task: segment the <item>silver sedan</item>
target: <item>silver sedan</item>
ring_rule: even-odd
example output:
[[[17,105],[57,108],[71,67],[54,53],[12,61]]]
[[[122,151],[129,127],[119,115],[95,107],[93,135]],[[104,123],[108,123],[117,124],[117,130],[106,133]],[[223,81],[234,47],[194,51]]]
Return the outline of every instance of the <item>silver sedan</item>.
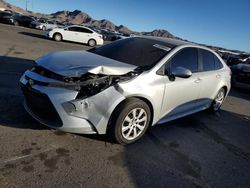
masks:
[[[25,108],[31,116],[44,125],[67,132],[86,134],[108,134],[117,142],[123,144],[129,144],[141,138],[149,127],[158,124],[163,123],[207,109],[215,112],[219,110],[222,103],[230,89],[231,71],[219,56],[213,51],[205,47],[177,40],[153,37],[133,37],[123,39],[98,48],[94,48],[88,51],[71,51],[51,53],[36,60],[36,64],[31,70],[27,70],[19,81],[25,97]]]

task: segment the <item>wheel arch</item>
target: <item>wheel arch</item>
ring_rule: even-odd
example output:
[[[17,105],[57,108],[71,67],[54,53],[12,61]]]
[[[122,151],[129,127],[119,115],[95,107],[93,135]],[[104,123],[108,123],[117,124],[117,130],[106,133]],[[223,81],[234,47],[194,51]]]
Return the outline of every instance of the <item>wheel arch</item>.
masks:
[[[107,130],[110,126],[110,124],[112,121],[113,116],[114,116],[118,109],[121,104],[123,103],[127,100],[128,100],[132,98],[136,98],[141,100],[147,104],[149,106],[151,115],[150,124],[151,127],[152,125],[152,123],[154,119],[154,109],[152,104],[149,99],[146,98],[141,96],[130,96],[128,97],[127,97],[119,103],[116,106],[112,112],[109,118],[108,124],[106,128],[106,133],[107,131]]]
[[[63,37],[62,33],[61,33],[57,31],[53,34],[52,38],[53,37],[54,38],[56,34],[60,34],[62,38],[63,41]]]
[[[228,92],[228,88],[225,84],[224,86],[220,87],[225,90],[225,93],[227,96]]]
[[[136,96],[133,98],[137,98],[143,101],[149,106],[151,115],[150,124],[151,127],[152,125],[152,124],[154,117],[154,109],[152,103],[151,104],[150,100],[147,99],[147,98],[139,96]]]
[[[88,41],[88,45],[90,40],[94,40],[97,45],[97,40],[93,38],[90,38]]]

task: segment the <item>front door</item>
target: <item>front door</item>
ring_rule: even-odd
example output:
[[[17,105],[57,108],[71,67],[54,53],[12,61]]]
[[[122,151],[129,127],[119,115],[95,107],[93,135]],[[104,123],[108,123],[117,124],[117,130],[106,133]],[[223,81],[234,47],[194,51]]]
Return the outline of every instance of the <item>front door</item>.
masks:
[[[196,103],[200,92],[201,86],[202,81],[200,77],[201,76],[198,70],[198,50],[195,48],[184,48],[178,52],[166,63],[165,68],[166,66],[165,70],[169,76],[173,70],[177,67],[183,67],[188,69],[192,71],[192,76],[188,78],[180,78],[176,76],[174,80],[170,80],[169,77],[166,77],[166,80],[164,96],[164,101],[162,107],[162,111],[163,117],[160,122],[168,121],[177,118],[195,111],[197,107]]]

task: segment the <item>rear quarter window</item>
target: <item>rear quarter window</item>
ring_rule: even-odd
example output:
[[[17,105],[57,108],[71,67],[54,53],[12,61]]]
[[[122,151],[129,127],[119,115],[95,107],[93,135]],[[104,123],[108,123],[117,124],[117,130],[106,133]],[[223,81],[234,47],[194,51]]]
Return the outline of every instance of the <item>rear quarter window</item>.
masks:
[[[215,69],[216,70],[223,68],[223,65],[219,59],[214,55],[214,59]]]
[[[210,52],[206,50],[200,49],[200,52],[202,64],[203,69],[201,70],[206,71],[211,71],[215,69],[214,62],[214,55]]]

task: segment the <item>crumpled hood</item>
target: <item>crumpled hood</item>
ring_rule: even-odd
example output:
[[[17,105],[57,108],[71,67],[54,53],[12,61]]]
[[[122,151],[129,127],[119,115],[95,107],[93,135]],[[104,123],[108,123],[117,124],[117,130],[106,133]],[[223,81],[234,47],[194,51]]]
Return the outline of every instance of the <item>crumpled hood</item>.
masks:
[[[41,66],[55,73],[65,76],[71,77],[75,77],[80,76],[87,72],[95,74],[116,75],[122,75],[134,70],[136,66],[124,63],[114,60],[85,51],[64,51],[58,52],[51,53],[36,60],[37,65]]]

